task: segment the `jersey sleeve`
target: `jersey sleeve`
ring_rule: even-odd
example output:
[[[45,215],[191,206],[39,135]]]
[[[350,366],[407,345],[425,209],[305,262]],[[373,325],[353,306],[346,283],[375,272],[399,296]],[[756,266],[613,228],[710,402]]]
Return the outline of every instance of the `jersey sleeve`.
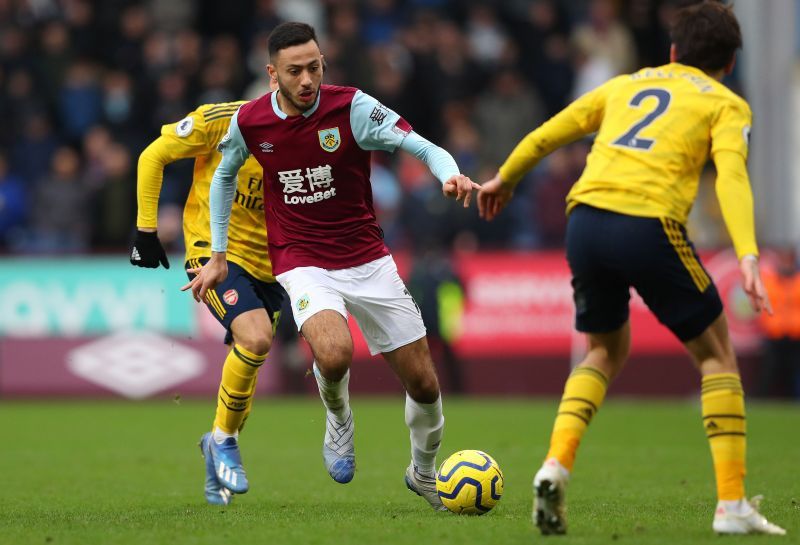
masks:
[[[630,76],[618,76],[579,97],[566,108],[574,120],[581,128],[586,135],[598,131],[605,116],[606,105],[610,92],[620,80]]]
[[[236,190],[238,172],[250,154],[238,125],[238,110],[232,117],[227,132],[216,148],[222,153],[222,158],[212,177],[209,197],[212,252],[223,252],[227,250],[228,240],[228,229],[233,201]]]
[[[711,128],[711,154],[712,158],[719,151],[724,150],[733,151],[743,156],[746,161],[749,151],[749,142],[752,119],[752,114],[746,102],[742,100],[730,100],[724,102],[718,112]]]
[[[443,184],[453,176],[461,174],[454,158],[447,151],[432,143],[417,133],[413,131],[401,142],[400,148],[416,157],[425,163],[431,171],[434,176]]]
[[[515,186],[524,175],[546,156],[559,147],[598,130],[602,122],[605,111],[605,104],[610,87],[615,80],[611,81],[585,94],[526,136],[514,149],[499,170],[500,176],[504,182]]]
[[[350,120],[351,128],[356,141],[361,148],[367,150],[380,150],[392,152],[400,145],[412,129],[411,125],[397,113],[383,105],[379,101],[367,94],[359,90],[355,95],[351,103]]]
[[[157,228],[158,203],[163,180],[163,169],[168,164],[181,159],[196,157],[208,153],[214,146],[207,133],[203,114],[198,109],[178,122],[162,126],[161,135],[142,152],[139,158],[137,170],[137,228]]]
[[[724,221],[739,259],[746,255],[758,255],[758,248],[756,240],[753,197],[744,157],[739,153],[723,149],[714,155],[714,161],[717,172],[717,178],[715,187]]]

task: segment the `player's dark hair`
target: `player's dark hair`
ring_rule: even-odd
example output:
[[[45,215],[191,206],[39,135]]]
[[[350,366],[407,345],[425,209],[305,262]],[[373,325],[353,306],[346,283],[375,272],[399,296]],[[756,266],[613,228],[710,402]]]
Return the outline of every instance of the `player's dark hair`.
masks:
[[[268,50],[270,57],[274,56],[278,51],[294,46],[304,44],[312,40],[318,44],[316,33],[313,27],[307,24],[299,22],[287,22],[279,25],[273,29],[268,38]]]
[[[676,48],[676,61],[681,63],[699,68],[705,71],[716,71],[724,68],[731,62],[737,49],[742,48],[742,38],[740,26],[731,8],[718,1],[705,1],[682,9],[677,13],[671,29],[671,39]]]

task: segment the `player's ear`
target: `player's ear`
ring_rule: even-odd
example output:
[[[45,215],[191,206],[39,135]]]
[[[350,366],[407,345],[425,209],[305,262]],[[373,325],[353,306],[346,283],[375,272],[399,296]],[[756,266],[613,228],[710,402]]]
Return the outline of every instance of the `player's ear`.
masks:
[[[670,47],[670,62],[673,63],[677,62],[677,48],[676,46],[673,42]]]
[[[734,53],[730,61],[726,66],[725,69],[725,73],[726,75],[730,75],[733,71],[736,63],[736,54]]]

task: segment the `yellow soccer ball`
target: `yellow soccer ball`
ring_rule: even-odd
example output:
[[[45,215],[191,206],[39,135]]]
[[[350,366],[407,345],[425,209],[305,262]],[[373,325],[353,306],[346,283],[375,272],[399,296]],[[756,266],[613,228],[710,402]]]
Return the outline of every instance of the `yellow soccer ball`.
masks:
[[[437,474],[436,484],[439,496],[443,504],[451,511],[458,514],[481,515],[486,513],[492,509],[500,499],[503,491],[504,481],[503,474],[496,461],[486,453],[476,450],[463,450],[453,454],[442,463]]]

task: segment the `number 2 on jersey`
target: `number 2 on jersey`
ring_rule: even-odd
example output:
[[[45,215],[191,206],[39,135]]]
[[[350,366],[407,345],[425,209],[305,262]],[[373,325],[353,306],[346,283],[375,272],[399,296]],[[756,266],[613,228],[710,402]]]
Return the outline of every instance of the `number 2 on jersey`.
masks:
[[[657,101],[656,107],[621,136],[612,143],[615,145],[622,146],[634,149],[649,151],[656,141],[652,139],[638,137],[638,133],[649,125],[666,112],[671,100],[671,96],[670,92],[664,89],[646,89],[639,92],[633,97],[629,103],[630,106],[638,108],[643,101],[649,97],[655,97]]]

